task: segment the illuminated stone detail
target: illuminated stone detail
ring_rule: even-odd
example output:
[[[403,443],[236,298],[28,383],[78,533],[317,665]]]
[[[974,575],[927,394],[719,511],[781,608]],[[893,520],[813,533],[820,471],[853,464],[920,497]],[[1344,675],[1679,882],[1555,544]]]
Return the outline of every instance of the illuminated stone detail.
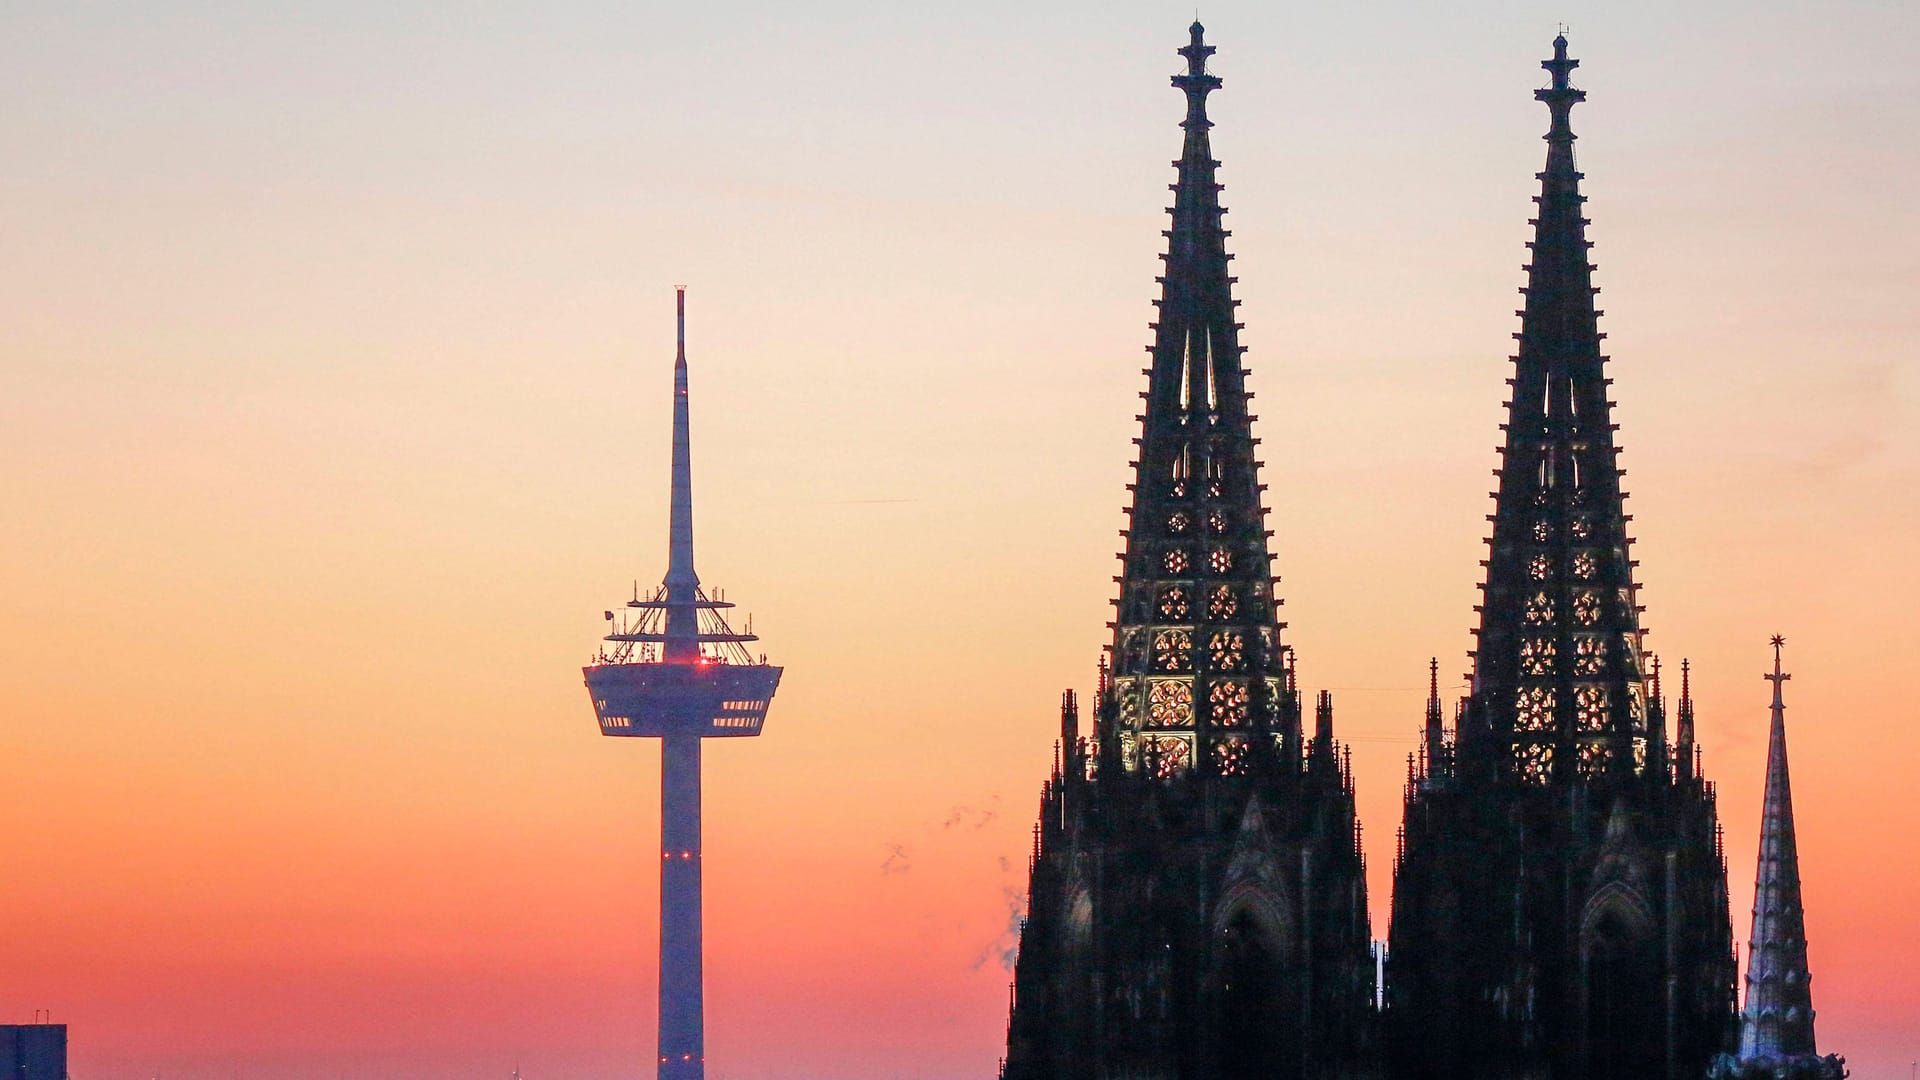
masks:
[[[1188,590],[1179,586],[1173,586],[1162,591],[1158,610],[1162,617],[1171,622],[1186,622],[1189,610]]]
[[[1212,754],[1216,771],[1223,776],[1240,776],[1247,772],[1249,752],[1248,743],[1241,737],[1226,737],[1212,743]]]
[[[1599,732],[1607,730],[1609,726],[1607,689],[1600,686],[1582,686],[1576,688],[1574,696],[1576,729],[1582,732]]]
[[[1524,618],[1528,626],[1544,626],[1553,623],[1555,608],[1553,601],[1545,592],[1539,592],[1527,601]]]
[[[1150,680],[1148,715],[1150,723],[1155,726],[1178,727],[1192,726],[1193,720],[1192,686],[1189,681],[1182,679]]]
[[[1523,674],[1541,676],[1553,673],[1556,647],[1551,639],[1528,639],[1522,643],[1520,654],[1521,669]]]
[[[1605,641],[1597,637],[1581,637],[1576,640],[1576,649],[1573,667],[1574,674],[1591,676],[1600,672],[1605,659],[1606,651]]]
[[[1580,744],[1578,748],[1578,768],[1581,776],[1594,777],[1605,774],[1613,758],[1613,745],[1604,741],[1587,741]]]
[[[1238,597],[1231,585],[1216,585],[1208,593],[1208,617],[1215,621],[1225,621],[1235,616],[1239,609]]]
[[[1222,680],[1213,683],[1209,691],[1211,714],[1215,723],[1223,726],[1234,727],[1246,724],[1248,711],[1248,688],[1244,682],[1237,680]]]
[[[1154,666],[1156,670],[1165,672],[1186,671],[1190,665],[1191,637],[1188,632],[1181,630],[1164,631],[1154,640]]]
[[[1544,732],[1552,729],[1556,702],[1555,692],[1551,687],[1522,687],[1517,693],[1515,720],[1515,731],[1530,732]]]
[[[1156,777],[1164,779],[1173,776],[1188,766],[1191,759],[1191,743],[1187,738],[1178,736],[1151,736],[1140,740],[1143,763]]]
[[[1553,767],[1554,748],[1551,743],[1534,741],[1521,743],[1515,746],[1515,761],[1517,774],[1523,781],[1532,784],[1544,785],[1550,781]]]
[[[1575,596],[1573,603],[1573,616],[1582,627],[1592,627],[1600,620],[1601,604],[1597,593],[1590,591],[1582,591]]]
[[[1238,671],[1243,669],[1245,659],[1244,652],[1245,640],[1242,634],[1234,631],[1221,631],[1213,634],[1209,642],[1209,661],[1212,668],[1218,671]]]

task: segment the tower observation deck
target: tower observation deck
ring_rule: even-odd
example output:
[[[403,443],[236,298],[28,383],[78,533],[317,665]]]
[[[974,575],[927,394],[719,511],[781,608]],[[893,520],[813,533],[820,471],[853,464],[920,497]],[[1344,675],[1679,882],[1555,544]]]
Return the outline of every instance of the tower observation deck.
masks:
[[[610,631],[584,675],[602,735],[662,740],[661,899],[657,1073],[659,1080],[704,1080],[701,846],[701,740],[713,737],[757,737],[783,670],[749,654],[746,645],[757,640],[750,627],[736,633],[724,614],[735,605],[704,591],[694,568],[684,290],[678,288],[668,572],[661,586],[643,598],[637,590],[622,612],[606,612]]]

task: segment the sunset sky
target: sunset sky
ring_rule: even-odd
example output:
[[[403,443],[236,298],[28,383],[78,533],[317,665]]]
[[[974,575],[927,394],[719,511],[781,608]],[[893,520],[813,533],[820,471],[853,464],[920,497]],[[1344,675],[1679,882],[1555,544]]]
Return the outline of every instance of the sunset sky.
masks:
[[[598,737],[580,675],[608,608],[664,572],[673,285],[687,284],[699,571],[747,609],[785,677],[764,737],[706,753],[707,1050],[713,1078],[988,1078],[1004,1048],[1009,952],[1062,688],[1090,689],[1103,644],[1182,98],[1169,84],[1192,4],[625,3],[511,5],[6,3],[0,16],[0,491],[0,1020],[69,1022],[76,1080],[381,1077],[611,1080],[651,1073],[657,899],[658,747]],[[1920,7],[1907,0],[1844,3],[1278,4],[1214,0],[1201,9],[1226,87],[1211,99],[1287,612],[1305,689],[1333,689],[1339,734],[1353,743],[1376,935],[1385,937],[1401,782],[1421,716],[1428,656],[1461,687],[1546,110],[1530,97],[1561,22],[1591,100],[1575,111],[1652,650],[1692,661],[1708,774],[1720,782],[1737,940],[1746,941],[1765,746],[1767,637],[1785,634],[1793,773],[1821,1049],[1847,1054],[1860,1080],[1903,1079],[1920,1052],[1919,643],[1920,555]]]

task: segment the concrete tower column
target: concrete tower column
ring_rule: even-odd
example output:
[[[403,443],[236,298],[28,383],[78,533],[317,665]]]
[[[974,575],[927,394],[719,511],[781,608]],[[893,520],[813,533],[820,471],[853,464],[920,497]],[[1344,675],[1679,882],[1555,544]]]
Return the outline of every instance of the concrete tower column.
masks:
[[[701,738],[694,734],[672,733],[662,739],[662,841],[659,994],[658,1080],[704,1080],[701,840]]]

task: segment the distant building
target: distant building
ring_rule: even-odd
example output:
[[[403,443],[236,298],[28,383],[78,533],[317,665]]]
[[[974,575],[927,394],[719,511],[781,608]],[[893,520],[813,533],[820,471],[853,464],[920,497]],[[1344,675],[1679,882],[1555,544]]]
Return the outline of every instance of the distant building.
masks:
[[[63,1024],[28,1024],[24,1025],[0,1025],[0,1076],[8,1080],[67,1080],[67,1026]]]

